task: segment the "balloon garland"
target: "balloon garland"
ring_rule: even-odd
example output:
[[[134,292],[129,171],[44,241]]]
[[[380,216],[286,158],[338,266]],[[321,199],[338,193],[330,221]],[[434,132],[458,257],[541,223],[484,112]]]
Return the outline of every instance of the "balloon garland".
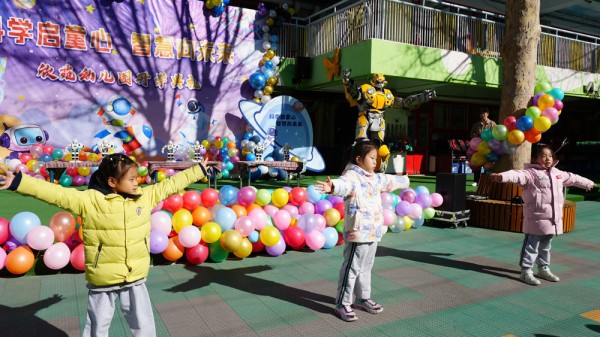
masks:
[[[264,18],[264,22],[260,21],[255,23],[257,30],[256,38],[263,41],[262,46],[264,50],[263,56],[259,63],[259,69],[250,75],[248,79],[250,86],[255,90],[253,99],[256,103],[265,104],[270,101],[275,86],[279,81],[279,71],[278,67],[281,61],[280,57],[275,54],[278,49],[279,37],[279,32],[285,21],[289,20],[294,13],[294,9],[289,7],[286,3],[275,9],[271,10],[267,10],[266,5],[262,2],[258,4],[258,15]]]
[[[514,153],[519,145],[525,141],[536,143],[540,141],[543,133],[549,130],[551,126],[557,123],[563,108],[564,93],[560,88],[552,87],[548,82],[536,83],[531,105],[526,109],[525,114],[517,119],[515,116],[509,116],[500,124],[491,129],[482,130],[480,137],[471,138],[467,155],[470,159],[470,168],[477,169],[482,167],[486,170],[491,170],[502,155]]]
[[[225,12],[225,8],[227,4],[228,5],[230,0],[206,0],[205,3],[206,8],[210,11],[211,16],[215,17],[215,18],[220,16]]]

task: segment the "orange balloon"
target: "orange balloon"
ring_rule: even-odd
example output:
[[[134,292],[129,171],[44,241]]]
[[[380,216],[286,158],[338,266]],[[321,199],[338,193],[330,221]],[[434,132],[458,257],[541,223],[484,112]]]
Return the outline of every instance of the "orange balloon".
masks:
[[[74,217],[70,213],[66,212],[58,212],[51,218],[49,226],[55,234],[56,241],[63,242],[67,239],[74,233],[76,225],[76,221]]]
[[[182,257],[184,253],[185,249],[181,244],[179,241],[178,236],[176,236],[169,239],[169,243],[168,246],[162,254],[167,260],[172,261],[176,261]]]
[[[79,229],[79,236],[80,240],[84,241],[83,240],[83,226],[80,226]]]
[[[192,212],[193,224],[199,227],[210,221],[210,216],[211,218],[210,212],[206,207],[200,206],[199,206]]]
[[[138,184],[143,184],[145,181],[145,177],[139,176],[138,175],[137,180]]]
[[[542,136],[540,132],[536,129],[534,128],[532,128],[526,132],[525,133],[525,140],[533,144],[538,142],[541,140]]]
[[[252,210],[259,208],[257,209],[262,209],[262,207],[260,205],[256,204],[252,204],[246,207],[248,215]]]
[[[9,253],[6,258],[5,262],[7,270],[11,273],[17,275],[21,275],[26,273],[33,267],[35,259],[34,260],[34,255],[28,245],[24,245],[16,248]]]
[[[229,207],[236,213],[236,217],[239,218],[243,216],[247,216],[248,212],[243,206],[236,204]]]
[[[80,151],[79,154],[79,160],[82,161],[86,161],[88,156],[86,152],[84,151]]]

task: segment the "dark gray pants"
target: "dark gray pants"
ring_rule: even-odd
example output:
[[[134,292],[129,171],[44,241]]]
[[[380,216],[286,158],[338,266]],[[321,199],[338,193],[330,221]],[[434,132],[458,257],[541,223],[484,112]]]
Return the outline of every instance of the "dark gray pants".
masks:
[[[90,290],[88,293],[88,304],[86,325],[83,332],[83,337],[92,337],[109,336],[109,329],[114,313],[116,299],[119,298],[121,309],[128,323],[133,336],[146,337],[156,337],[155,325],[151,303],[145,283],[133,286],[125,287],[111,291],[94,291]]]
[[[526,234],[521,252],[520,261],[520,266],[524,269],[529,269],[533,267],[534,263],[541,267],[550,265],[550,258],[551,242],[554,236],[555,235],[540,235]]]
[[[337,291],[336,306],[346,305],[348,306],[353,303],[353,293],[359,299],[370,299],[371,291],[371,270],[373,266],[377,247],[377,242],[361,243],[346,242],[344,249],[344,261],[340,270]]]

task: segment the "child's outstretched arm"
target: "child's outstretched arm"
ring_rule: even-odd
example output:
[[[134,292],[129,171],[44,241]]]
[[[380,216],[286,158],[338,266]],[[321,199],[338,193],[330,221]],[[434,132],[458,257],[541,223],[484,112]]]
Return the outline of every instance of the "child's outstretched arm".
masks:
[[[209,159],[204,158],[200,163],[181,172],[174,175],[170,178],[156,184],[150,186],[143,189],[145,192],[149,192],[148,194],[152,205],[155,206],[162,200],[182,190],[189,185],[202,179],[207,176],[206,166]]]
[[[512,170],[500,173],[496,173],[490,174],[490,180],[494,182],[506,182],[515,183],[524,186],[528,185],[533,182],[534,177],[528,172],[524,170]]]
[[[567,187],[572,186],[578,187],[588,191],[592,190],[596,185],[593,181],[586,178],[573,173],[563,171],[561,174],[563,179],[563,186]]]
[[[410,187],[410,181],[407,175],[380,174],[381,180],[380,180],[382,192],[391,192],[400,189],[404,189]]]
[[[333,190],[333,183],[330,177],[327,177],[327,179],[325,182],[321,181],[317,181],[315,187],[317,191],[328,194],[332,192]]]
[[[24,195],[28,195],[70,211],[76,214],[81,214],[86,204],[90,202],[89,194],[84,191],[79,191],[72,188],[67,188],[34,178],[20,172],[15,174],[9,170],[6,165],[0,165],[0,169],[5,172],[0,175],[0,190],[12,190]]]

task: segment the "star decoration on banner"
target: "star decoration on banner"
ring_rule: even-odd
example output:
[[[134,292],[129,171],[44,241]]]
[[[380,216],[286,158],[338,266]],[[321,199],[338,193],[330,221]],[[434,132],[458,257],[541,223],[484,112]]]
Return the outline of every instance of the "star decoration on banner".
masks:
[[[155,33],[159,34],[160,32],[160,28],[159,27],[155,27],[154,30]]]
[[[135,2],[140,2],[143,6],[145,4],[145,0],[135,0]]]
[[[194,30],[195,28],[194,24],[192,23],[190,23],[188,27],[189,27],[190,30]]]
[[[118,55],[118,51],[115,49],[113,49],[111,53],[114,55]]]
[[[93,14],[95,10],[95,7],[91,4],[87,6],[86,7],[86,12],[90,12],[88,13]]]

